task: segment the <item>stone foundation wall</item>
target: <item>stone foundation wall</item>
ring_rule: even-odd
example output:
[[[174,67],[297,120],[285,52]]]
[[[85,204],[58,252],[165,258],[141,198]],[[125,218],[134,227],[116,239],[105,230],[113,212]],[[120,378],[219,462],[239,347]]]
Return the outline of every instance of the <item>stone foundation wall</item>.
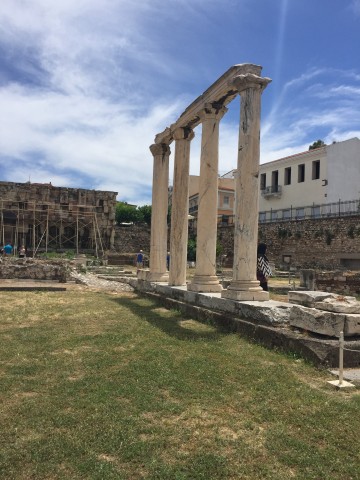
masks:
[[[45,260],[33,259],[12,259],[7,258],[0,263],[0,284],[2,279],[18,279],[41,280],[47,280],[63,282],[67,282],[69,261],[63,260],[58,260],[49,262]]]
[[[328,292],[334,292],[345,295],[360,295],[360,273],[349,272],[339,271],[333,272],[315,272],[315,285],[317,290]]]
[[[288,270],[289,266],[294,269],[306,268],[329,269],[343,269],[360,270],[360,216],[355,216],[317,219],[296,220],[285,222],[277,222],[266,224],[259,224],[259,241],[265,242],[268,247],[267,253],[270,261],[275,262],[276,268]],[[223,254],[227,255],[226,263],[231,266],[233,254],[234,226],[223,226],[218,228],[218,241],[222,246]]]
[[[144,252],[149,254],[150,250],[150,235],[151,231],[149,226],[145,225],[118,226],[118,224],[115,228],[115,234],[114,247],[117,253],[137,253],[141,248]]]
[[[333,270],[341,269],[346,270],[360,270],[360,215],[358,216],[279,222],[259,225],[259,240],[268,244],[268,257],[275,265],[277,269],[286,270],[290,267],[295,270],[310,268]],[[150,227],[146,226],[133,225],[125,227],[115,226],[115,250],[119,253],[127,253],[136,252],[140,249],[149,253],[150,249]],[[234,231],[233,225],[218,227],[218,242],[222,248],[222,254],[226,255],[223,265],[231,267],[233,259]],[[284,258],[290,259],[288,264]]]

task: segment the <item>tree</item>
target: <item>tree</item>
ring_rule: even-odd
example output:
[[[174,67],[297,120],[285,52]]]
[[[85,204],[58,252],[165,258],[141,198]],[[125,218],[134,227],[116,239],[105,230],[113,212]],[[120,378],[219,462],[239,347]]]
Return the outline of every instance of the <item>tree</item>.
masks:
[[[136,206],[130,205],[125,202],[118,202],[116,207],[116,211],[115,215],[116,221],[119,224],[124,222],[125,223],[132,223],[130,222],[137,223],[139,220],[139,214],[138,210]]]
[[[188,240],[187,251],[187,260],[190,261],[195,261],[196,259],[196,240],[194,239],[189,238]]]
[[[318,139],[318,140],[314,142],[314,143],[309,146],[309,150],[311,150],[319,148],[326,145],[325,144],[321,139]]]
[[[145,223],[150,226],[151,224],[151,219],[152,209],[151,205],[145,205],[138,208],[139,215],[140,221],[146,222]]]

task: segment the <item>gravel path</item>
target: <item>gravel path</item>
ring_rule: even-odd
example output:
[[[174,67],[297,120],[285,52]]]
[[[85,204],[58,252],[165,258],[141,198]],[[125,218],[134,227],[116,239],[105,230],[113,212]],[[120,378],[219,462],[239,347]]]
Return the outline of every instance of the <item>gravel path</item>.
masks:
[[[75,283],[85,285],[96,289],[109,291],[114,292],[132,292],[135,290],[129,284],[120,282],[103,279],[98,278],[96,274],[90,273],[85,274],[74,271],[70,273],[71,279],[75,281]]]

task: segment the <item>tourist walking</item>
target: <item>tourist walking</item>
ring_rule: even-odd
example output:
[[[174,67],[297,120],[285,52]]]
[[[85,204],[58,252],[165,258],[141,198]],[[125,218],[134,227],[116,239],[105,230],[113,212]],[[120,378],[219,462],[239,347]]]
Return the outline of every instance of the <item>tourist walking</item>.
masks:
[[[260,285],[264,291],[268,291],[268,279],[272,274],[271,268],[266,254],[267,245],[263,243],[259,243],[257,250],[257,279],[260,283]]]

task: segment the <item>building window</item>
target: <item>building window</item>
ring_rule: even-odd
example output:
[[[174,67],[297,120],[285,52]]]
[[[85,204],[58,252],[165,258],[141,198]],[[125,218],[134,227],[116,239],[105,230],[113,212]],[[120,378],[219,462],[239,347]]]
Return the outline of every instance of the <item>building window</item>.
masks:
[[[291,183],[291,167],[286,167],[284,173],[284,185],[290,185]]]
[[[273,192],[277,192],[278,190],[278,170],[272,172],[272,190]]]
[[[229,196],[224,196],[223,199],[223,205],[228,207],[230,203],[230,199]]]
[[[305,181],[305,164],[302,164],[298,165],[298,183],[301,183]]]
[[[320,160],[317,160],[312,162],[312,178],[313,180],[320,179]]]
[[[260,188],[261,190],[265,190],[266,188],[266,174],[264,173],[263,172],[260,176]]]

